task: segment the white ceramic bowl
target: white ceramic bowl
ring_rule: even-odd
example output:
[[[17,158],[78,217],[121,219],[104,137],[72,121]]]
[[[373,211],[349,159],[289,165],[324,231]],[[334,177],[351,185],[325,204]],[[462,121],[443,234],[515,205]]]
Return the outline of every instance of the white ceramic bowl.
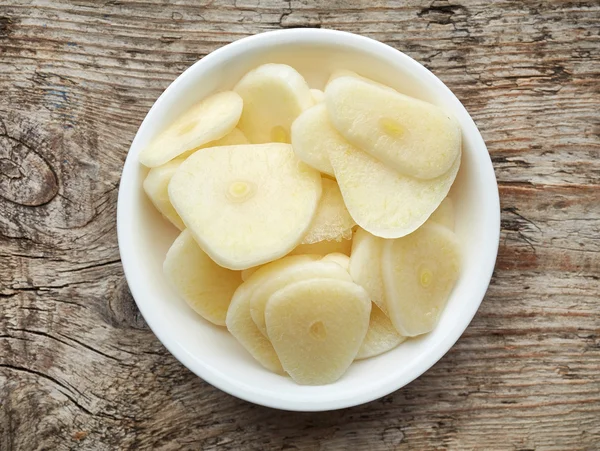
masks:
[[[188,368],[207,382],[232,395],[254,403],[281,409],[301,411],[318,411],[344,408],[377,399],[402,387],[421,375],[445,354],[468,326],[482,301],[492,275],[498,247],[500,218],[498,189],[490,158],[478,129],[461,103],[441,81],[424,67],[406,55],[386,45],[362,36],[337,31],[313,29],[293,29],[265,33],[242,39],[217,50],[196,63],[175,80],[158,99],[142,123],[130,149],[123,171],[118,200],[118,238],[124,271],[133,296],[148,325],[171,353]],[[456,208],[456,232],[461,242],[464,260],[461,276],[434,331],[422,337],[409,340],[392,351],[377,357],[353,363],[347,373],[336,383],[324,386],[303,386],[295,384],[291,379],[273,374],[262,368],[225,329],[211,325],[197,315],[171,290],[162,274],[162,264],[165,254],[178,232],[157,213],[143,193],[142,182],[147,172],[138,162],[138,153],[163,128],[194,103],[217,90],[230,88],[250,69],[267,62],[287,63],[303,74],[311,87],[322,88],[333,69],[348,69],[393,87],[401,92],[447,108],[459,119],[463,132],[463,152],[461,169],[451,192]]]

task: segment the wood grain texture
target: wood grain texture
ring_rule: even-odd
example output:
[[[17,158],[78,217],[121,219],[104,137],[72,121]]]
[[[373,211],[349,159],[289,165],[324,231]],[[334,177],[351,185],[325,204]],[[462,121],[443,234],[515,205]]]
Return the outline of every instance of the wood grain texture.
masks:
[[[75,1],[1,0],[0,9],[0,450],[82,449],[202,449],[261,450],[270,449],[471,450],[598,450],[600,445],[600,3],[592,1],[374,0],[179,0]],[[502,236],[496,271],[488,293],[474,321],[451,351],[425,375],[397,392],[366,405],[335,412],[310,414],[280,412],[248,404],[216,390],[189,372],[168,353],[143,322],[128,291],[119,260],[115,226],[117,188],[127,149],[144,115],[166,86],[190,64],[226,43],[262,31],[291,27],[333,28],[364,34],[392,45],[424,63],[454,91],[475,119],[488,145],[500,186],[502,209]]]

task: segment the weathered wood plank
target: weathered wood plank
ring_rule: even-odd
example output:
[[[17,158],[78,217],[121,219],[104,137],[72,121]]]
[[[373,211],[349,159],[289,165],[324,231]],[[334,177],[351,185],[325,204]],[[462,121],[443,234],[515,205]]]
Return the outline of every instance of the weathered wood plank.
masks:
[[[597,2],[443,1],[405,1],[187,0],[170,3],[157,0],[111,2],[10,0],[0,3],[0,419],[0,449],[333,449],[597,449],[600,438],[600,153],[600,6]],[[376,38],[406,52],[434,71],[458,96],[476,120],[486,140],[500,185],[502,209],[502,236],[496,272],[488,294],[469,329],[447,355],[425,375],[398,392],[367,405],[332,413],[302,414],[279,412],[238,401],[199,380],[172,358],[145,325],[130,296],[120,267],[115,228],[116,197],[121,168],[131,139],[149,107],[168,84],[190,64],[223,44],[261,31],[297,26],[343,29]]]

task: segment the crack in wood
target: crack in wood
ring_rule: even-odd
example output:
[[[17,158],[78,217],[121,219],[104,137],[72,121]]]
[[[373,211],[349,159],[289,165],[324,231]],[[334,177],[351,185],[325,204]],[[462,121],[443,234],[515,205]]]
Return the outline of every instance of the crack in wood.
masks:
[[[22,372],[44,379],[50,382],[55,386],[59,388],[59,392],[63,394],[68,400],[80,410],[87,415],[93,416],[94,414],[89,410],[77,401],[73,392],[65,385],[58,380],[51,376],[38,371],[23,367],[1,363],[0,364],[0,368],[4,368],[8,370]]]

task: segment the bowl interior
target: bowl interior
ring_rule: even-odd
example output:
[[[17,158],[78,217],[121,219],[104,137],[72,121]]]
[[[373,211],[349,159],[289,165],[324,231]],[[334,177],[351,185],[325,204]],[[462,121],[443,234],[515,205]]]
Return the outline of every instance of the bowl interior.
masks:
[[[156,335],[175,356],[191,370],[210,383],[231,394],[259,404],[290,410],[326,410],[359,404],[385,395],[403,386],[427,370],[451,347],[470,322],[482,299],[490,279],[496,256],[499,234],[499,207],[497,185],[487,150],[475,125],[462,105],[441,81],[419,64],[402,53],[375,41],[359,36],[324,30],[289,30],[284,32],[271,32],[238,41],[209,55],[190,68],[169,87],[152,108],[139,130],[130,150],[123,173],[119,195],[118,218],[119,243],[126,276],[133,295],[144,317]],[[447,108],[459,119],[463,130],[463,152],[461,169],[451,192],[456,207],[456,232],[461,242],[464,269],[435,330],[422,337],[409,340],[394,350],[378,357],[356,362],[338,382],[325,386],[298,386],[290,379],[273,374],[262,368],[225,329],[211,325],[197,315],[171,290],[162,274],[162,261],[178,231],[159,215],[143,193],[142,182],[147,172],[137,161],[138,153],[157,133],[191,105],[214,91],[231,88],[249,70],[267,61],[290,64],[301,72],[311,87],[322,88],[333,69],[348,69],[391,86],[404,93]]]

